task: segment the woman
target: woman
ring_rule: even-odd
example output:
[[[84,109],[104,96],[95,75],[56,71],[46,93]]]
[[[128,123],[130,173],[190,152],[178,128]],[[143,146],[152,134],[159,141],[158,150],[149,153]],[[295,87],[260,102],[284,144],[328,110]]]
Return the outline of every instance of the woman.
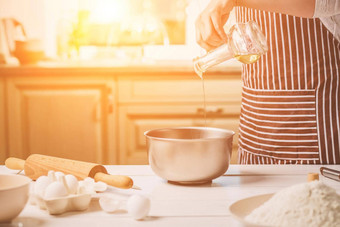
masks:
[[[252,20],[257,22],[266,36],[269,47],[268,53],[255,63],[243,66],[242,79],[243,83],[239,135],[239,163],[244,164],[340,164],[340,27],[340,1],[336,0],[243,0],[236,1],[230,0],[212,0],[198,18],[196,22],[196,37],[199,44],[207,50],[214,49],[227,40],[223,27],[229,16],[230,11],[235,8],[237,22],[245,22]]]

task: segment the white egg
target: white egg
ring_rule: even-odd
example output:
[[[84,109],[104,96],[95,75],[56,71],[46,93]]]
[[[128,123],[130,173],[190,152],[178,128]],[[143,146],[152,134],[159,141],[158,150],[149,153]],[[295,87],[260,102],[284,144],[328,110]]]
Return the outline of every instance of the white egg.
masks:
[[[55,175],[56,177],[60,176],[64,176],[65,174],[62,172],[58,172],[60,171],[56,172],[55,171]]]
[[[127,210],[130,215],[135,219],[137,220],[145,218],[148,214],[150,210],[151,203],[149,198],[146,197],[141,195],[133,195],[128,199],[127,204]]]
[[[49,171],[48,172],[48,176],[47,174],[48,178],[49,176],[50,182],[56,181],[55,171],[51,170]]]
[[[66,175],[64,173],[60,172],[55,172],[55,177],[56,181],[63,182],[63,177]]]
[[[49,179],[49,177],[45,176],[40,176],[36,181],[34,185],[34,193],[39,196],[42,197],[44,197],[44,194],[45,190],[47,187],[51,182]]]
[[[69,174],[65,176],[65,179],[69,195],[70,194],[76,194],[77,192],[78,186],[79,184],[77,178],[73,175]]]
[[[83,181],[79,181],[79,186],[77,192],[79,194],[94,194],[96,193],[94,189],[94,184],[87,184]]]
[[[84,187],[84,182],[82,181],[78,181],[78,185],[77,194],[83,194],[82,191]]]
[[[107,196],[104,196],[99,199],[99,201],[100,207],[106,212],[110,213],[115,211],[119,209],[121,205],[121,201],[111,198]]]
[[[95,183],[94,186],[94,190],[97,192],[103,192],[107,190],[107,184],[103,182],[99,181]]]
[[[86,177],[83,181],[86,186],[89,185],[93,186],[95,183],[94,179],[89,177]]]
[[[66,188],[63,183],[56,181],[48,185],[46,189],[45,190],[44,199],[49,199],[59,197],[63,197],[68,195],[67,189]]]
[[[81,194],[95,194],[96,192],[94,188],[95,186],[95,182],[93,178],[88,177],[83,180],[84,181],[79,181],[79,188],[78,192]]]

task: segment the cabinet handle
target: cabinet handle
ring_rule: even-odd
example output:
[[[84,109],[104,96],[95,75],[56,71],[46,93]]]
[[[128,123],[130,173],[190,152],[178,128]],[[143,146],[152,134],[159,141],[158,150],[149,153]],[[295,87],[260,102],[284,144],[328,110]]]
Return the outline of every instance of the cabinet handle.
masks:
[[[208,107],[210,108],[206,108],[206,114],[222,114],[223,112],[223,108],[215,107]],[[205,110],[203,109],[205,108],[197,108],[197,111],[195,111],[199,114],[203,114]]]

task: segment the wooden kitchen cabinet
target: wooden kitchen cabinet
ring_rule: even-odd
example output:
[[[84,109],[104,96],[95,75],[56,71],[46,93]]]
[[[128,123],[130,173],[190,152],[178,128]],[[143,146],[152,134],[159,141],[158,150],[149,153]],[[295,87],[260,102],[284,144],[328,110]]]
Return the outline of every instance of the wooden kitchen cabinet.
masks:
[[[194,105],[188,105],[154,106],[150,105],[148,106],[125,106],[120,108],[119,113],[119,136],[120,140],[119,147],[120,163],[129,164],[147,164],[148,162],[144,132],[151,129],[171,127],[177,127],[192,126],[205,127],[205,121],[199,107]],[[238,116],[236,110],[239,110],[239,106],[229,107],[228,108],[222,107],[217,109],[217,111],[210,111],[207,115],[207,126],[212,127],[225,128],[238,132]],[[233,151],[237,150],[237,135],[235,135],[233,143]],[[231,159],[235,162],[236,158],[236,151]]]
[[[5,160],[8,153],[7,147],[6,136],[6,132],[5,109],[5,82],[4,78],[0,78],[0,163],[4,163]]]
[[[27,158],[28,154],[37,153],[78,160],[102,163],[116,163],[115,144],[115,138],[114,133],[115,123],[113,115],[116,107],[113,94],[116,88],[114,81],[110,78],[93,76],[81,77],[68,77],[63,74],[61,75],[52,77],[44,76],[11,77],[7,78],[8,131],[9,155],[20,158]]]
[[[205,126],[202,81],[189,69],[155,68],[150,68],[43,68],[0,68],[0,161],[3,165],[5,158],[10,156],[24,158],[33,153],[37,153],[79,160],[108,164],[148,164],[146,145],[144,132],[151,129],[166,127],[195,126]],[[240,71],[233,72],[214,72],[206,75],[204,81],[206,94],[207,116],[207,126],[229,129],[237,132],[234,137],[232,163],[236,163],[236,158],[239,117],[241,96],[241,88]]]
[[[144,132],[151,129],[166,127],[197,126],[205,127],[202,81],[193,75],[176,75],[167,76],[148,76],[138,77],[128,76],[118,78],[119,106],[119,158],[120,164],[148,164],[146,145]],[[241,94],[241,82],[238,74],[225,76],[221,75],[210,75],[205,78],[205,84],[207,111],[206,126],[229,129],[236,132],[233,143],[233,151],[232,162],[236,164],[237,156],[237,148],[238,128]]]

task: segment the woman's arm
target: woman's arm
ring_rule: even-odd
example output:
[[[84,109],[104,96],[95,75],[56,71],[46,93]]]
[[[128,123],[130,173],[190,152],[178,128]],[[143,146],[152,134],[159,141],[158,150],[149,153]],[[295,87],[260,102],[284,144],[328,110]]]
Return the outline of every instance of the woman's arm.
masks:
[[[234,6],[243,6],[256,9],[287,14],[300,17],[313,17],[315,8],[315,1],[339,1],[337,0],[211,0],[208,5],[199,16],[196,21],[196,40],[199,45],[208,51],[217,47],[227,40],[223,27],[229,17],[230,12]]]

